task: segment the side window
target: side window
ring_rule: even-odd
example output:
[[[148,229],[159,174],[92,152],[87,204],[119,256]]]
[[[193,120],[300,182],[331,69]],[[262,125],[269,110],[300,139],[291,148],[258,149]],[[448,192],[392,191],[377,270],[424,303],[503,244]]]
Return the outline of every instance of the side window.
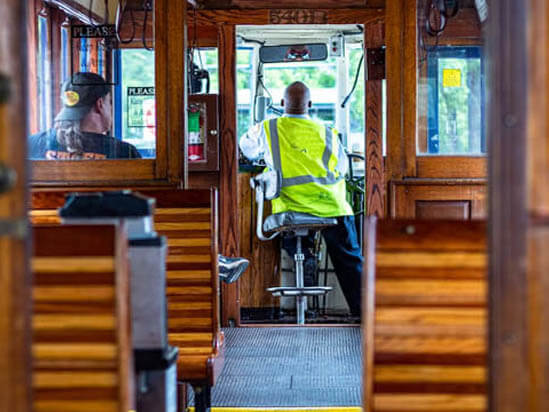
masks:
[[[254,48],[246,46],[237,46],[237,109],[237,136],[242,136],[255,121],[255,116],[251,116],[252,104],[252,98],[251,91],[254,90],[253,77],[253,70]]]
[[[154,38],[154,10],[148,2],[141,15],[132,17],[130,12],[123,14],[126,20],[119,26],[120,33],[116,33],[113,25],[86,25],[87,18],[71,6],[63,7],[62,3],[33,0],[36,25],[30,29],[30,56],[37,62],[29,69],[29,110],[31,114],[29,144],[29,158],[35,160],[67,160],[156,158],[156,134]],[[102,2],[97,2],[94,11],[98,22],[108,22],[108,12]]]
[[[69,78],[70,74],[70,46],[69,31],[70,27],[68,22],[62,25],[60,29],[61,41],[61,53],[60,57],[61,59],[60,66],[61,70],[60,77],[60,83],[62,84]]]
[[[48,18],[46,14],[41,12],[37,18],[37,33],[38,47],[37,64],[38,74],[37,79],[39,110],[39,126],[41,130],[51,127],[52,121],[52,87],[50,66],[49,43],[50,40],[49,35]]]
[[[483,126],[485,122],[485,104],[484,63],[481,48],[477,46],[473,47],[439,47],[427,52],[427,77],[423,83],[426,87],[427,117],[425,126],[426,132],[423,136],[419,135],[418,148],[418,154],[422,155],[480,155],[486,153],[486,139]]]
[[[115,96],[115,135],[120,137],[124,141],[134,145],[144,158],[154,158],[156,154],[156,116],[154,87],[155,83],[154,60],[154,50],[133,49],[122,49],[115,51],[119,62],[119,83],[116,87]]]

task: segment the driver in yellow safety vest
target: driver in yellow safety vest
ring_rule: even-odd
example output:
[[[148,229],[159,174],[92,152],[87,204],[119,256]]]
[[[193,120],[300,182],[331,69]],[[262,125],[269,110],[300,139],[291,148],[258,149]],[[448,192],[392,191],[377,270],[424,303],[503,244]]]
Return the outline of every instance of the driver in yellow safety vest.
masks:
[[[263,158],[268,168],[280,172],[282,179],[280,196],[272,201],[273,213],[292,211],[300,212],[322,217],[337,217],[338,225],[324,229],[322,233],[339,282],[353,316],[360,316],[360,297],[362,264],[363,260],[357,238],[352,209],[346,199],[346,190],[344,177],[348,169],[348,160],[343,146],[340,142],[336,131],[310,119],[307,113],[312,104],[308,87],[300,82],[294,82],[286,88],[282,102],[284,113],[283,117],[262,121],[251,128],[240,138],[239,145],[244,156],[251,160],[258,160]],[[295,246],[285,245],[290,255]]]

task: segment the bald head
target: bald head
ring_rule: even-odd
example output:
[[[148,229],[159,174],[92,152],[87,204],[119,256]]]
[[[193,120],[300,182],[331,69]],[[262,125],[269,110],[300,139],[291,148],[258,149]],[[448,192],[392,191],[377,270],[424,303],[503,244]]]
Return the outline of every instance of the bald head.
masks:
[[[285,90],[284,94],[284,98],[281,103],[284,108],[285,113],[292,114],[306,114],[308,110],[311,106],[310,93],[308,87],[304,83],[300,82],[294,82],[288,86]]]

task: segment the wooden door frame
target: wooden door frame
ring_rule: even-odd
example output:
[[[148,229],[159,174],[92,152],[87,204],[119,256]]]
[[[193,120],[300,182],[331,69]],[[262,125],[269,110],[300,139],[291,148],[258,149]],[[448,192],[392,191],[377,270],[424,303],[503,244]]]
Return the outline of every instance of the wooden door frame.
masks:
[[[236,66],[236,42],[235,37],[236,25],[255,25],[282,24],[318,23],[323,24],[351,24],[355,23],[364,25],[365,47],[373,47],[373,42],[368,43],[366,37],[373,30],[367,30],[368,27],[377,27],[374,31],[384,33],[379,27],[384,21],[384,9],[364,9],[331,9],[301,10],[297,9],[285,10],[260,9],[250,10],[196,10],[197,25],[201,27],[216,24],[218,31],[219,72],[225,74],[219,77],[225,80],[219,84],[220,104],[221,164],[220,173],[220,252],[227,256],[238,256],[240,240],[238,214],[234,212],[238,209],[238,138],[236,130]],[[224,325],[240,326],[240,310],[239,283],[222,286],[222,321]],[[380,116],[381,101],[370,104],[370,99],[380,99],[382,93],[370,90],[365,96],[365,113],[368,113],[370,106],[375,106],[369,114]],[[381,136],[381,123],[378,130],[372,129],[370,135],[365,129],[365,148],[368,147],[368,138],[379,139]],[[376,148],[378,158],[383,159],[380,143]],[[309,21],[305,22],[298,20],[304,16]],[[383,40],[376,37],[376,46]],[[287,17],[280,19],[287,12]]]
[[[16,175],[15,185],[12,189],[0,195],[0,224],[3,236],[0,232],[0,411],[26,412],[31,410],[31,283],[29,265],[29,236],[27,212],[27,193],[26,140],[27,133],[26,120],[27,51],[26,47],[26,7],[28,2],[17,0],[4,0],[0,5],[0,73],[6,76],[0,95],[0,162],[15,171]]]
[[[547,121],[548,107],[549,66],[546,49],[548,42],[549,8],[543,0],[491,0],[489,4],[488,34],[491,69],[491,97],[489,134],[492,138],[490,149],[490,245],[491,249],[490,276],[490,354],[489,358],[490,378],[490,410],[499,412],[524,411],[545,411],[549,409],[549,393],[546,388],[549,377],[549,333],[547,326],[549,319],[549,261],[546,250],[549,243],[549,189],[547,185],[549,174],[549,129]]]

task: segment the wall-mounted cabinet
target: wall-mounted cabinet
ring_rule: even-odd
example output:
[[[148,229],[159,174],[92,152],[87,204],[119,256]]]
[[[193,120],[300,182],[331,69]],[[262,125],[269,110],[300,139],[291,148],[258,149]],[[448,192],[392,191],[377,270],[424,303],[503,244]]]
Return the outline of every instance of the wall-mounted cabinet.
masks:
[[[219,137],[218,106],[218,96],[214,94],[199,94],[188,96],[189,102],[187,113],[188,117],[188,133],[187,164],[190,171],[219,171]]]

